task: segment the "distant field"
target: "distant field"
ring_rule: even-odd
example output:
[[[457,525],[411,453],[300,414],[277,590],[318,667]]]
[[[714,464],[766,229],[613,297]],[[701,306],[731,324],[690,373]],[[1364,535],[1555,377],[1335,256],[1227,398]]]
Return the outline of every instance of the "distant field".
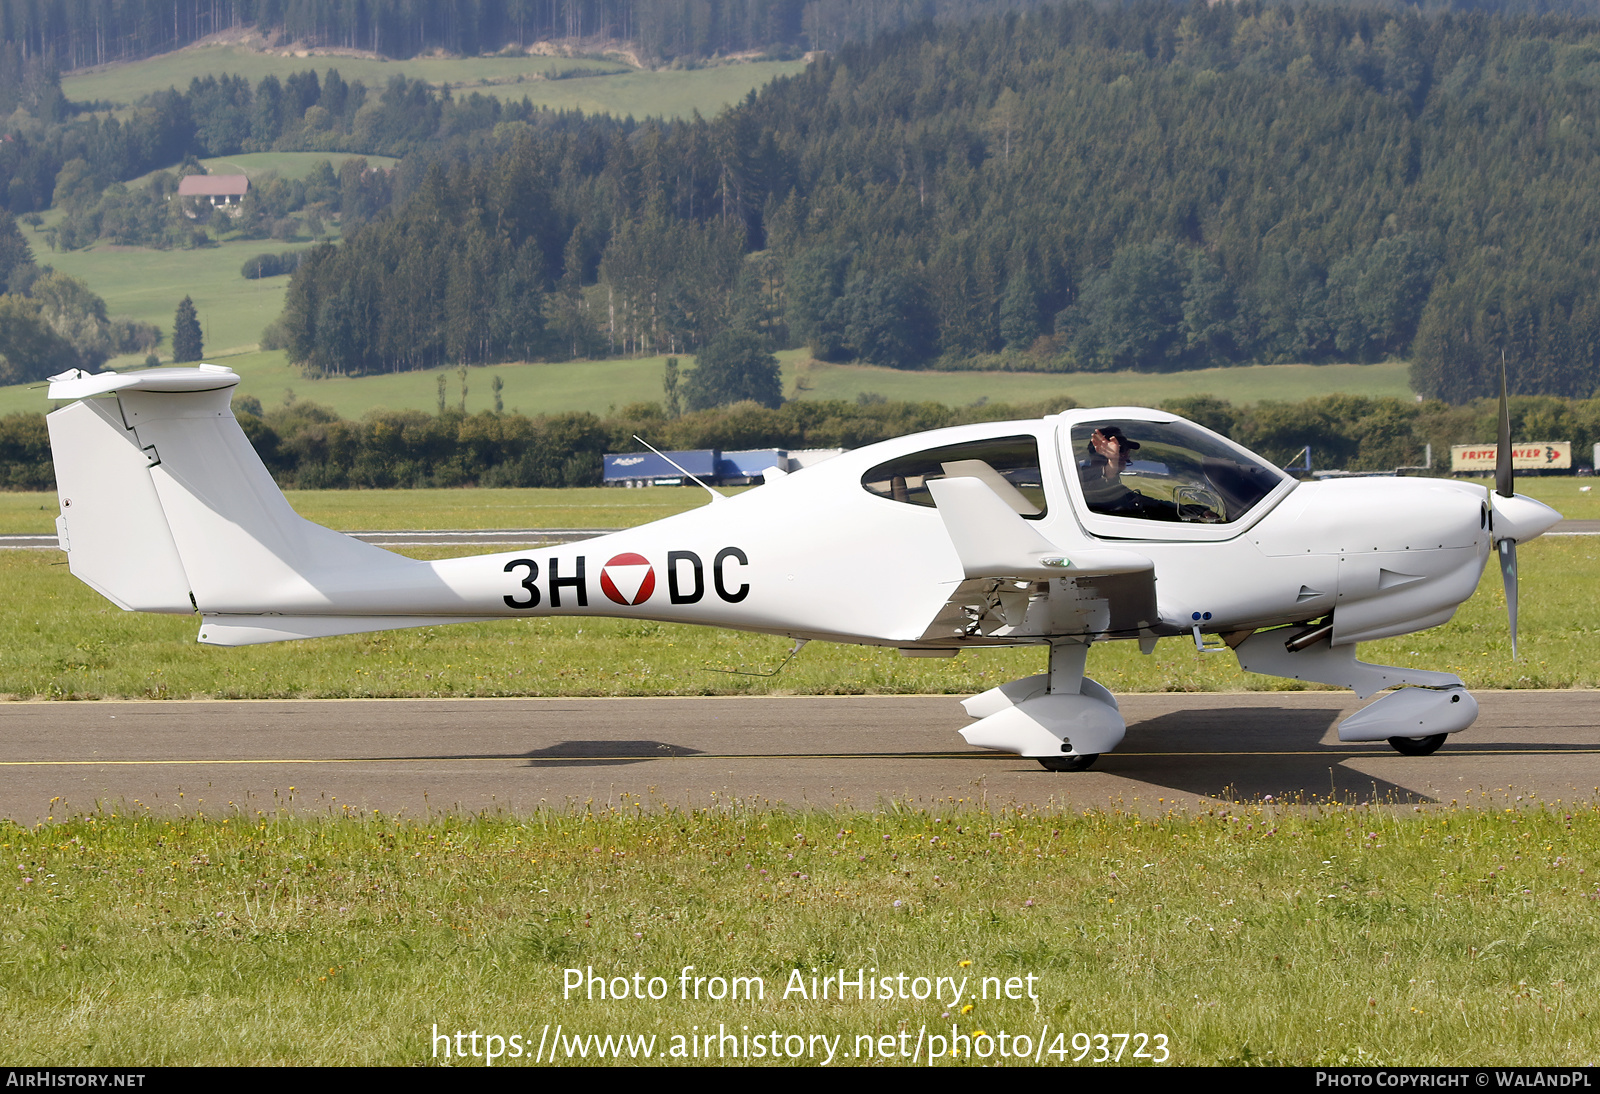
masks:
[[[109,314],[126,315],[156,324],[168,337],[158,351],[165,357],[170,354],[170,336],[175,308],[184,295],[192,296],[199,314],[208,358],[255,350],[262,328],[281,312],[288,276],[249,281],[239,273],[246,258],[261,252],[279,252],[310,248],[312,242],[288,243],[270,239],[229,242],[201,249],[164,251],[99,243],[85,250],[51,252],[37,235],[27,232],[38,261],[83,280],[106,301]],[[0,413],[23,408],[15,403],[14,388],[0,389]],[[130,359],[112,362],[114,367],[135,363]]]
[[[1152,405],[1176,396],[1207,392],[1242,405],[1266,399],[1293,401],[1334,392],[1409,398],[1405,364],[1304,366],[1253,366],[1170,374],[1117,373],[1069,374],[904,372],[867,366],[831,365],[811,361],[803,349],[780,352],[786,393],[795,396],[797,374],[803,373],[811,386],[799,397],[848,399],[869,391],[896,400],[934,401],[963,407],[979,401],[1029,403],[1068,393],[1084,405]],[[529,414],[581,409],[602,415],[636,401],[661,401],[664,356],[587,362],[512,364],[473,368],[468,373],[468,411],[492,407],[491,379],[497,375],[504,379],[503,406]],[[245,377],[240,390],[274,406],[290,391],[355,418],[373,408],[434,410],[437,405],[437,376],[444,371],[450,406],[459,404],[459,382],[455,368],[358,378],[305,380],[280,352],[248,351],[233,355],[208,350],[207,358],[231,365]],[[206,289],[222,315],[254,321],[256,305],[279,308],[287,277],[249,283],[238,277],[237,266],[262,247],[251,245],[229,259],[233,282],[219,282]],[[38,407],[38,393],[16,387],[0,389],[0,414]],[[237,327],[242,337],[256,337],[275,310],[251,331],[247,321]],[[152,320],[170,330],[171,308]],[[129,307],[113,303],[114,313]]]
[[[268,74],[281,78],[312,68],[320,74],[335,68],[346,81],[359,79],[372,89],[381,89],[395,75],[454,87],[488,81],[541,81],[548,75],[579,68],[627,72],[630,66],[620,62],[535,56],[464,58],[417,58],[403,61],[326,55],[299,56],[263,52],[239,46],[199,46],[153,57],[144,60],[70,73],[62,77],[62,89],[74,101],[106,101],[127,106],[148,93],[172,87],[184,90],[195,76],[230,74],[247,77],[253,85]]]
[[[1242,404],[1268,399],[1294,401],[1335,391],[1409,398],[1405,364],[1309,366],[1256,366],[1159,375],[1136,373],[1057,374],[904,372],[867,366],[829,365],[811,361],[803,349],[780,352],[786,393],[795,397],[797,375],[804,375],[811,387],[798,397],[854,400],[859,393],[874,392],[895,400],[933,401],[962,407],[979,401],[1028,403],[1068,393],[1084,405],[1151,405],[1182,394],[1209,393]],[[504,378],[504,406],[532,414],[551,410],[586,410],[600,414],[635,401],[661,401],[664,357],[589,362],[503,365],[468,370],[468,411],[490,407],[492,376]],[[373,406],[433,410],[437,403],[437,371],[352,379],[304,381],[275,353],[228,362],[250,377],[242,387],[268,403],[279,401],[285,388],[354,416]],[[459,388],[455,369],[446,369],[450,405],[457,405]]]
[[[636,117],[687,117],[696,111],[709,119],[777,77],[792,75],[806,68],[803,60],[720,65],[696,70],[631,71],[619,76],[586,78],[462,88],[457,95],[477,90],[506,99],[529,98],[535,105],[555,110],[580,110],[586,113]]]
[[[1293,401],[1334,392],[1409,398],[1405,364],[1303,366],[1291,365],[1254,366],[1157,375],[1138,373],[1047,374],[956,372],[907,372],[864,366],[825,364],[811,361],[803,349],[780,352],[786,393],[795,396],[797,374],[803,373],[811,386],[798,397],[853,399],[860,393],[962,406],[980,401],[1028,404],[1067,393],[1084,405],[1152,405],[1177,396],[1206,392],[1242,405],[1263,400]],[[287,277],[252,282],[238,277],[238,266],[250,255],[273,246],[232,245],[225,262],[214,251],[181,253],[204,256],[200,267],[217,275],[193,292],[204,321],[209,306],[214,333],[207,339],[207,359],[232,366],[244,376],[240,390],[274,406],[289,392],[328,406],[351,418],[374,408],[435,410],[437,405],[437,376],[445,373],[449,405],[459,405],[459,381],[455,368],[357,378],[305,380],[280,351],[256,351],[252,345],[213,350],[230,336],[255,343],[263,326],[280,311]],[[633,402],[661,400],[664,357],[577,362],[507,364],[469,369],[467,409],[472,412],[492,407],[491,381],[496,374],[504,380],[503,406],[529,415],[579,409],[602,415]],[[169,330],[177,296],[163,283],[141,284],[134,263],[117,255],[95,252],[70,254],[58,267],[83,277],[106,297],[112,313],[138,315]],[[40,395],[25,386],[0,388],[0,414],[40,408]],[[116,271],[116,299],[90,276],[101,269]]]
[[[1363,365],[1280,365],[1219,368],[1159,374],[1129,372],[1068,374],[972,372],[911,372],[865,366],[808,362],[798,372],[808,386],[804,398],[853,398],[862,391],[876,392],[892,400],[931,400],[951,405],[968,405],[984,398],[991,402],[1039,401],[1061,394],[1071,394],[1081,405],[1151,405],[1170,398],[1207,393],[1241,405],[1266,400],[1294,401],[1337,392],[1412,398],[1406,363]],[[797,375],[786,369],[784,390],[793,395]]]
[[[492,378],[499,375],[504,381],[503,401],[505,409],[530,415],[579,409],[602,415],[636,401],[661,401],[664,357],[588,362],[500,365],[469,368],[467,410],[474,412],[493,408]],[[347,417],[357,417],[374,407],[436,411],[438,375],[445,375],[449,406],[460,405],[460,383],[456,368],[358,378],[304,380],[281,352],[262,352],[224,361],[246,376],[240,391],[258,396],[266,406],[280,403],[287,392],[332,407]]]
[[[152,92],[172,87],[182,90],[197,76],[226,73],[245,76],[253,83],[270,74],[282,77],[311,68],[321,73],[333,67],[347,80],[360,79],[372,89],[380,89],[396,74],[450,88],[456,96],[479,92],[517,101],[526,96],[535,104],[553,109],[645,117],[682,117],[697,111],[709,118],[772,79],[804,70],[805,61],[722,64],[694,70],[643,71],[615,61],[530,56],[463,58],[422,58],[402,61],[333,56],[287,56],[232,46],[211,46],[183,50],[140,61],[66,75],[61,82],[65,94],[74,101],[105,101],[125,106]],[[602,70],[619,75],[548,79],[549,75],[575,69]]]
[[[325,160],[331,163],[336,173],[345,160],[356,157],[351,153],[323,152],[259,152],[199,160],[210,174],[245,174],[253,179],[268,172],[272,172],[285,179],[305,178],[316,161]],[[393,157],[369,155],[364,157],[371,167],[390,167],[399,161]],[[154,171],[126,183],[130,188],[146,185]],[[159,170],[171,171],[170,167]]]

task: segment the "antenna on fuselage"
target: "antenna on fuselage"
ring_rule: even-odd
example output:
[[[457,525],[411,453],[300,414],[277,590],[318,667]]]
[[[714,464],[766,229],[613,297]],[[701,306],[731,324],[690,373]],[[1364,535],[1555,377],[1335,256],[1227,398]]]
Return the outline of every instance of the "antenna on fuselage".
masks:
[[[706,490],[711,496],[714,502],[726,500],[726,496],[720,494],[699,478],[676,462],[671,457],[660,451],[637,435],[633,435],[633,439],[664,460],[687,477]]]
[[[759,677],[771,677],[779,675],[810,640],[797,638],[794,644],[782,662],[772,672],[756,672],[744,670],[718,668],[708,665],[702,666],[703,671],[708,671],[729,674]]]
[[[1295,468],[1294,464],[1304,456],[1303,470],[1308,474],[1312,472],[1312,456],[1311,447],[1309,443],[1293,456],[1288,463],[1281,469],[1287,471]]]

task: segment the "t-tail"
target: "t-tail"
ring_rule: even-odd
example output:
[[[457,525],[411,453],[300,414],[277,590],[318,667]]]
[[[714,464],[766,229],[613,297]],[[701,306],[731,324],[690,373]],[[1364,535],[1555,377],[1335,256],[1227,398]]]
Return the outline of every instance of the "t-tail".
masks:
[[[228,646],[544,613],[590,609],[587,584],[601,575],[584,573],[584,557],[555,548],[432,562],[410,559],[304,520],[287,502],[232,413],[229,399],[240,378],[229,368],[206,365],[93,375],[76,370],[51,378],[49,397],[73,402],[47,416],[61,509],[56,528],[72,573],[125,610],[202,615],[200,642]]]

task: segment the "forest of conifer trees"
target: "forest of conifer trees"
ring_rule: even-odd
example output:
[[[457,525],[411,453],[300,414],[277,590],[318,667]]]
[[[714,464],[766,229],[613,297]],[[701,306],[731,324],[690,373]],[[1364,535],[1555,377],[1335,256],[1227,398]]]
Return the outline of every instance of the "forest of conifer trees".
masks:
[[[1587,397],[1600,381],[1600,315],[1591,290],[1599,261],[1600,25],[1578,21],[1239,5],[1108,8],[1075,3],[953,28],[924,24],[822,60],[712,121],[637,125],[536,115],[472,142],[409,157],[393,210],[295,274],[286,319],[292,356],[318,374],[584,353],[690,351],[730,325],[758,331],[774,346],[806,344],[817,357],[893,366],[1167,370],[1226,363],[1411,358],[1417,391],[1456,402],[1488,393],[1502,348],[1512,360],[1515,390]]]

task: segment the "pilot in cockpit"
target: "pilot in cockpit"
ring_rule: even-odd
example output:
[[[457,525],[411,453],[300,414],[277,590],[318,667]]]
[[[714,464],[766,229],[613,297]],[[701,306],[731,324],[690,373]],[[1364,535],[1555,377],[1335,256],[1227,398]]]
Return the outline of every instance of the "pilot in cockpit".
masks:
[[[1131,460],[1131,453],[1140,448],[1139,442],[1129,440],[1118,426],[1103,426],[1095,429],[1090,439],[1088,458],[1079,463],[1079,472],[1086,502],[1091,510],[1100,514],[1130,516],[1151,516],[1150,499],[1126,486],[1121,479]]]

